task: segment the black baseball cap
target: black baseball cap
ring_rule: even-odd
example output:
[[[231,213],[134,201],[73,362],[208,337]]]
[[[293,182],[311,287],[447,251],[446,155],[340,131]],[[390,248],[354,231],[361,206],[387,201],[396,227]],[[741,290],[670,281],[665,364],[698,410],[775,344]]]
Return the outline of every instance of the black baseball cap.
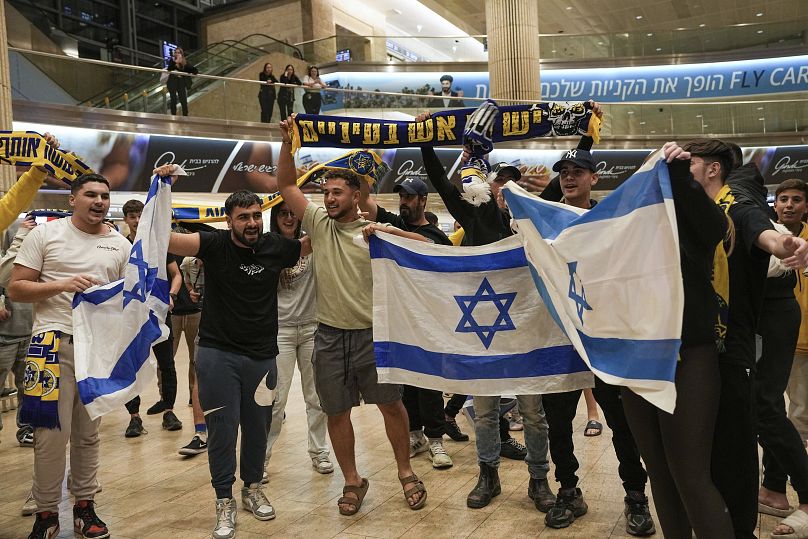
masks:
[[[588,169],[596,173],[597,168],[594,160],[590,152],[582,149],[574,149],[566,152],[560,160],[553,165],[553,171],[559,172],[562,167],[564,162],[572,162],[575,166]]]
[[[520,170],[516,167],[506,162],[501,162],[493,166],[492,171],[495,173],[497,177],[503,174],[508,174],[512,176],[514,181],[521,179],[521,174]]]
[[[405,178],[401,183],[394,186],[393,191],[395,193],[402,191],[412,195],[426,196],[428,193],[428,187],[423,181],[416,177]]]

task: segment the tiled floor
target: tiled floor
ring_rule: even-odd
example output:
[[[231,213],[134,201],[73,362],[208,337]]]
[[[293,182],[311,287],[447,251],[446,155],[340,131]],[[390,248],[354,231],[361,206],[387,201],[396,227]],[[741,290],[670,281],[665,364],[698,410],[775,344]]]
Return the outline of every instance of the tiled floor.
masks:
[[[545,529],[542,516],[526,496],[528,477],[525,463],[504,460],[500,469],[502,492],[488,507],[476,510],[466,508],[465,497],[476,482],[476,453],[473,440],[467,443],[445,442],[455,466],[447,470],[434,470],[424,453],[414,459],[414,468],[428,487],[428,504],[419,512],[406,508],[379,411],[367,405],[353,411],[357,437],[357,458],[360,470],[370,481],[370,489],[360,513],[352,517],[339,516],[335,502],[341,495],[342,479],[339,470],[330,475],[320,475],[311,468],[306,449],[306,425],[303,401],[297,379],[290,397],[285,427],[273,454],[267,493],[278,515],[274,521],[260,522],[243,510],[238,513],[238,539],[273,536],[306,538],[411,537],[449,538],[534,537],[594,538],[627,537],[622,510],[623,493],[607,428],[602,437],[583,438],[583,399],[575,425],[577,455],[581,463],[581,484],[590,512],[565,530]],[[106,416],[102,423],[101,465],[100,480],[104,489],[97,497],[99,515],[107,522],[115,539],[200,539],[209,537],[214,521],[213,492],[210,486],[206,455],[184,459],[176,450],[190,440],[193,430],[187,390],[181,382],[177,413],[185,425],[181,432],[162,432],[158,415],[143,419],[150,434],[129,441],[122,436],[128,420],[125,410]],[[32,450],[18,447],[14,438],[13,411],[3,415],[7,427],[0,435],[0,538],[25,538],[30,531],[33,517],[21,517],[18,511],[30,488]],[[62,538],[73,538],[70,507],[66,501],[62,507]],[[180,380],[186,380],[187,351],[182,344],[177,359]],[[777,520],[771,516],[762,519],[762,537],[767,537]],[[143,396],[144,409],[156,400],[156,387]],[[461,428],[471,433],[470,425],[461,419]]]

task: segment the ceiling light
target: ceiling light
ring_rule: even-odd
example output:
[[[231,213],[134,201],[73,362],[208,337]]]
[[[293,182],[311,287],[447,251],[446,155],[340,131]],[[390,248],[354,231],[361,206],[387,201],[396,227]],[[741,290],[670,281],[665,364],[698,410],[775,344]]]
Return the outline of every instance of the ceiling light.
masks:
[[[457,46],[453,45],[452,47],[452,51],[453,53],[457,51]]]
[[[568,10],[568,11],[573,9],[572,6],[568,6],[564,9]]]
[[[627,114],[632,115],[634,114],[634,111],[629,110],[628,112],[627,110]]]
[[[761,117],[757,119],[760,121],[765,121],[765,117]]]
[[[556,49],[552,49],[551,51],[552,53],[556,53],[557,52]]]
[[[700,26],[698,27],[702,28],[706,26],[706,24],[704,23],[702,23],[698,25]]]
[[[598,44],[599,45],[603,45],[604,43],[603,41],[599,41]]]
[[[637,20],[639,20],[643,19],[643,16],[642,15],[639,15],[635,16],[636,21]]]
[[[758,12],[757,14],[756,12],[756,17],[761,17],[765,14],[762,12]]]
[[[764,110],[764,107],[760,106],[762,107],[757,107],[757,110]]]
[[[762,29],[758,29],[756,33],[758,34],[762,34],[764,31]]]
[[[656,132],[655,130],[651,130],[650,132],[651,134],[655,134]]]
[[[651,37],[655,34],[651,33],[647,33],[647,35],[646,33],[647,37]]]
[[[662,48],[656,48],[656,52],[661,52],[662,50]]]
[[[421,24],[417,24],[419,25],[416,25],[416,28],[419,33],[422,31],[423,26]]]
[[[695,116],[698,118],[702,118],[704,116],[700,114]]]
[[[646,125],[646,122],[644,121],[639,122],[640,125]]]

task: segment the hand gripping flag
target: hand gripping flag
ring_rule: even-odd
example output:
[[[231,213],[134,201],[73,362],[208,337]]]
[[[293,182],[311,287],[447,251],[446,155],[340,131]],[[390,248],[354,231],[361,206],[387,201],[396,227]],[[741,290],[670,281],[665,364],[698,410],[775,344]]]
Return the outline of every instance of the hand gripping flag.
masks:
[[[535,283],[551,314],[595,374],[607,383],[628,387],[664,411],[673,413],[676,397],[674,381],[681,335],[684,300],[676,220],[667,166],[659,151],[627,181],[589,211],[537,198],[511,182],[504,186],[504,195],[525,249]]]
[[[402,238],[379,232],[370,238],[370,251],[373,274],[373,334],[379,382],[405,384],[455,393],[475,395],[539,394],[593,387],[593,375],[552,319],[535,288],[520,240],[514,236],[483,247],[457,247],[436,245]]]
[[[171,191],[169,179],[155,176],[152,180],[126,270],[124,279],[91,288],[74,296],[73,309],[75,371],[80,399],[93,419],[120,408],[149,385],[156,371],[156,361],[152,352],[152,346],[167,339],[170,334],[165,322],[169,304],[169,286],[165,264],[171,225]]]

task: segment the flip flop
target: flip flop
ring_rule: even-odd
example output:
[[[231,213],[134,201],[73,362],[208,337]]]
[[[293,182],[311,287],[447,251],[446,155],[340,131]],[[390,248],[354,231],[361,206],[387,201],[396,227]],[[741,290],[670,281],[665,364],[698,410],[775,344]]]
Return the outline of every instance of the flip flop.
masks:
[[[414,472],[412,475],[404,478],[398,478],[403,488],[407,483],[415,483],[415,486],[404,491],[405,501],[411,510],[417,510],[422,508],[425,504],[427,497],[427,492],[423,483]],[[421,492],[422,494],[417,503],[410,505],[409,498],[417,492]]]
[[[794,512],[795,508],[790,506],[786,509],[782,509],[767,505],[761,502],[758,502],[758,512],[760,513],[778,517],[783,518],[787,517]]]
[[[369,483],[367,479],[363,477],[361,486],[346,485],[343,489],[343,495],[338,501],[338,506],[341,504],[346,504],[352,506],[352,508],[347,510],[339,506],[339,511],[341,515],[350,516],[355,515],[360,509],[369,487]],[[356,494],[357,498],[343,496],[347,493],[352,493]]]
[[[600,422],[593,420],[587,421],[584,431],[584,436],[589,437],[593,437],[598,436],[602,434],[603,426]],[[587,430],[595,430],[598,431],[594,434],[587,434]]]
[[[801,510],[797,509],[789,516],[779,523],[793,528],[793,533],[783,534],[775,534],[773,531],[771,535],[773,537],[795,539],[808,539],[808,514]]]

